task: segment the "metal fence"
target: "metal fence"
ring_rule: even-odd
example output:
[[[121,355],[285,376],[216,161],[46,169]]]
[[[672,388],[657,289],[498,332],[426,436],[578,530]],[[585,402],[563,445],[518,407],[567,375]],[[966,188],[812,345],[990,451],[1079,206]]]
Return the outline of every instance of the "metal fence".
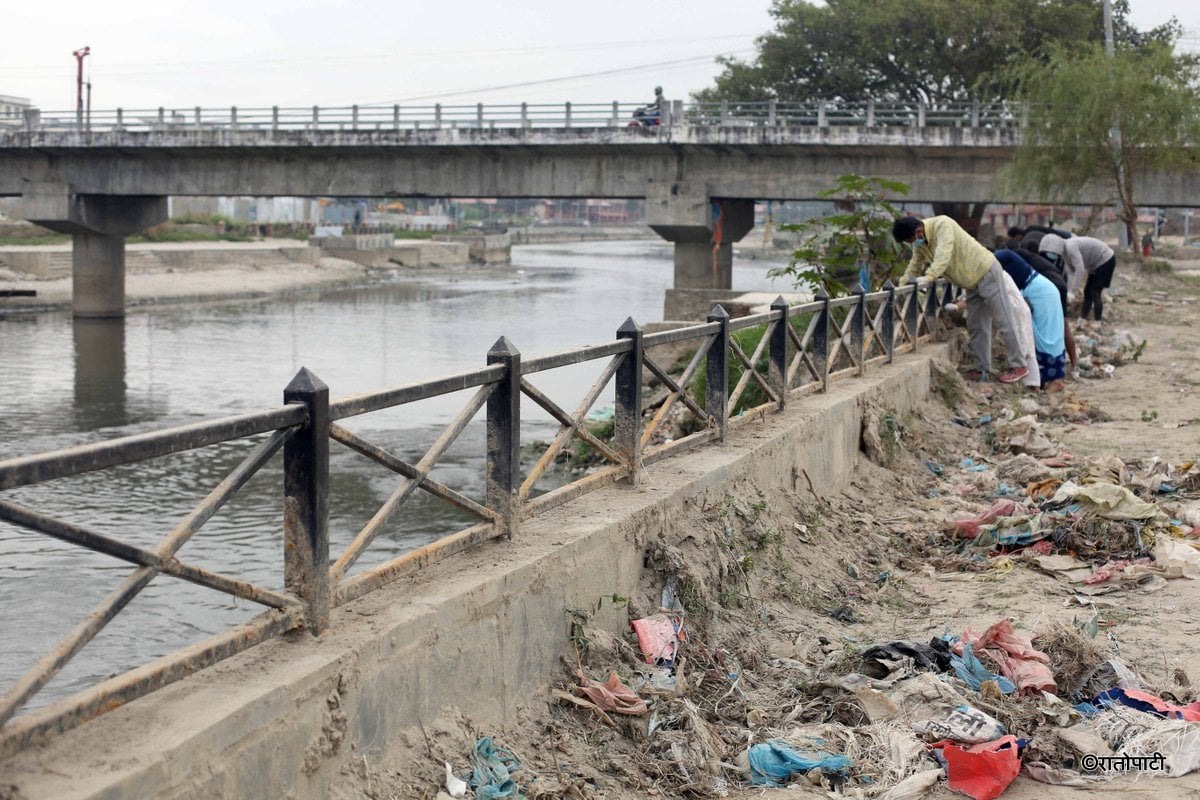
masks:
[[[93,110],[82,116],[76,111],[29,110],[19,123],[0,126],[0,132],[175,132],[220,130],[241,131],[381,131],[455,129],[511,130],[516,129],[610,128],[636,125],[634,112],[643,104],[614,101],[610,103],[516,104],[474,104],[418,106],[327,106],[248,108],[172,108]],[[961,101],[928,105],[922,102],[816,100],[809,102],[751,102],[687,103],[676,101],[665,115],[664,125],[788,127],[858,126],[863,127],[937,127],[1006,128],[1020,125],[1018,106],[997,102]]]
[[[304,368],[284,390],[281,407],[55,451],[0,461],[0,497],[8,490],[265,434],[265,439],[153,548],[138,547],[104,533],[0,498],[1,521],[133,564],[134,570],[60,642],[0,697],[0,758],[287,631],[306,630],[316,636],[328,627],[330,609],[490,539],[519,536],[521,522],[594,489],[624,479],[636,484],[645,465],[727,437],[728,430],[809,393],[826,390],[829,381],[864,374],[868,365],[891,361],[897,350],[910,351],[939,330],[941,309],[953,296],[951,285],[911,285],[831,299],[822,292],[813,302],[790,307],[781,297],[764,313],[732,319],[717,305],[705,323],[647,335],[629,318],[612,341],[527,359],[503,337],[488,351],[485,367],[433,380],[329,401],[328,387]],[[110,679],[43,710],[16,718],[22,707],[159,574],[188,581],[267,607],[251,621],[151,664]],[[283,453],[284,592],[274,591],[234,576],[208,571],[180,559],[177,552],[281,449]],[[399,478],[394,490],[343,552],[331,557],[329,535],[329,455],[331,439],[393,471]],[[345,429],[341,420],[472,389],[468,402],[415,464]],[[348,571],[419,489],[479,519],[477,523],[353,576]],[[483,498],[472,498],[430,477],[430,472],[479,411],[486,409],[486,484]],[[535,485],[571,440],[583,440],[606,459],[606,467],[536,497]],[[592,361],[604,363],[600,375],[570,412],[535,386],[539,373]],[[522,395],[547,412],[560,424],[556,438],[523,477],[520,466]],[[601,394],[615,381],[614,436],[603,441],[588,429],[586,417]],[[653,346],[687,342],[697,348],[682,374],[674,376],[647,353]],[[669,417],[682,404],[702,429],[671,442],[662,436]],[[642,390],[647,377],[669,390],[654,416],[644,420]],[[739,343],[738,332],[754,327],[763,330],[750,352]],[[751,382],[766,400],[754,408],[742,409]],[[706,367],[703,393],[694,388],[702,363]],[[736,385],[729,387],[730,366],[742,369]]]

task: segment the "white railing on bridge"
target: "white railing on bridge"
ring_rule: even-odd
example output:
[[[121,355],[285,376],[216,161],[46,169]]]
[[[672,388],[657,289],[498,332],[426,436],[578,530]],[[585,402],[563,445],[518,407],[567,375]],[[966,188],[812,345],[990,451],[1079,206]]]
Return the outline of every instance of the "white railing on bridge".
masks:
[[[634,114],[643,104],[615,102],[608,103],[518,104],[477,104],[417,106],[399,105],[384,106],[372,105],[247,108],[174,108],[93,110],[81,116],[78,111],[28,111],[21,123],[0,125],[0,132],[166,132],[226,130],[235,131],[382,131],[448,129],[527,129],[610,128],[637,125]],[[953,102],[930,105],[920,102],[837,101],[673,103],[664,121],[666,125],[765,127],[927,127],[1010,128],[1021,124],[1017,106],[1003,103]]]

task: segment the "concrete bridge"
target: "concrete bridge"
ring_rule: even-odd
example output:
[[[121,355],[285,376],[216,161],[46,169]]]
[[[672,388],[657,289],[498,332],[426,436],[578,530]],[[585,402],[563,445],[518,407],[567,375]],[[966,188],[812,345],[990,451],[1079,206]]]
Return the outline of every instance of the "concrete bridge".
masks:
[[[23,127],[0,129],[0,195],[17,196],[12,214],[74,236],[75,316],[123,315],[124,237],[165,220],[169,195],[522,197],[645,198],[649,226],[675,246],[674,288],[679,289],[731,289],[732,245],[752,229],[754,201],[813,199],[839,175],[855,173],[901,180],[911,185],[910,201],[983,202],[1037,199],[1005,197],[997,176],[1019,142],[1018,115],[1003,106],[960,104],[931,110],[919,105],[829,103],[684,105],[676,101],[657,126],[628,126],[631,104],[530,106],[408,108],[171,110],[95,112],[85,121],[68,115],[30,114]],[[1160,206],[1192,205],[1200,195],[1197,175],[1150,175],[1138,190],[1141,201]],[[1107,192],[1101,186],[1076,199],[1081,203],[1105,203]]]

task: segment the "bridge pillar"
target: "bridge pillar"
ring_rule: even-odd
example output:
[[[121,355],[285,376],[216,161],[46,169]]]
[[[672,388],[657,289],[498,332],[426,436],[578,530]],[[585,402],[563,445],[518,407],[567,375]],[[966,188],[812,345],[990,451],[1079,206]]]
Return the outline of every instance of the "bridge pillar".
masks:
[[[733,243],[744,237],[754,226],[754,200],[738,198],[711,198],[704,186],[678,182],[669,184],[652,184],[646,198],[647,224],[660,236],[674,244],[674,285],[668,292],[664,314],[667,319],[679,318],[681,311],[693,306],[706,311],[718,298],[712,290],[725,293],[732,289]]]
[[[71,234],[73,239],[73,313],[76,318],[106,318],[123,317],[125,313],[125,237],[167,220],[167,198],[162,196],[86,195],[75,193],[68,185],[43,186],[20,198],[14,209],[15,215],[57,232]]]

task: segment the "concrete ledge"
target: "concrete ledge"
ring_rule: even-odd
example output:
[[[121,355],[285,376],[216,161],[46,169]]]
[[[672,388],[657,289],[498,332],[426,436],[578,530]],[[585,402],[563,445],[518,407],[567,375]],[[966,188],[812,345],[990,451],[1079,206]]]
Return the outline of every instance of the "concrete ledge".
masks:
[[[644,547],[655,533],[676,523],[688,499],[736,479],[792,487],[803,469],[818,490],[836,485],[846,477],[858,458],[863,404],[872,401],[904,413],[930,392],[930,361],[948,355],[948,345],[929,344],[889,365],[871,365],[867,377],[836,382],[827,393],[792,402],[785,413],[738,421],[727,443],[654,464],[638,487],[613,485],[525,523],[515,541],[491,543],[339,608],[331,616],[331,630],[318,640],[299,634],[263,645],[108,714],[0,764],[1,783],[16,785],[20,798],[280,798],[303,800],[325,798],[351,761],[379,757],[408,730],[452,705],[464,709],[481,728],[514,723],[519,707],[545,684],[567,642],[566,607],[591,607],[599,596],[634,593],[642,573]],[[596,621],[617,631],[626,628],[623,609],[603,610]]]

